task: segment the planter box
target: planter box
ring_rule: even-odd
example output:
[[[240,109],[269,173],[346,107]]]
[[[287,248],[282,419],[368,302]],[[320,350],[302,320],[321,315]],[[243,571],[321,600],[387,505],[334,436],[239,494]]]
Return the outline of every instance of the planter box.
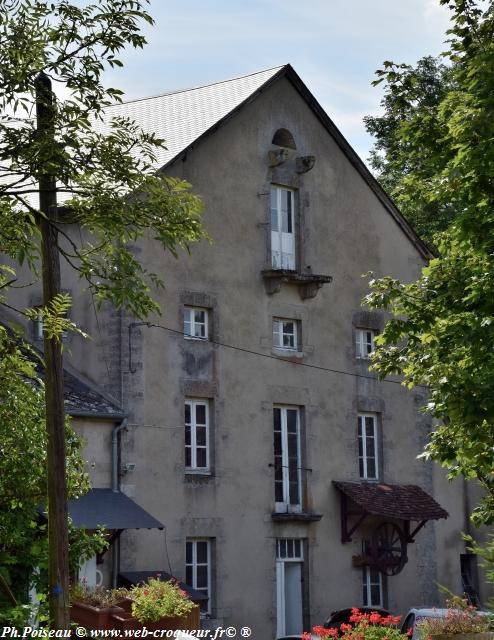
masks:
[[[494,632],[480,632],[478,633],[449,634],[435,634],[431,636],[433,640],[494,640]]]
[[[182,617],[165,617],[156,622],[147,622],[141,623],[133,617],[130,610],[131,600],[129,602],[119,603],[121,610],[112,614],[109,621],[110,627],[123,631],[128,630],[136,630],[145,628],[150,631],[161,630],[184,630],[188,631],[200,628],[200,611],[199,606],[195,606],[193,610],[186,616]]]
[[[81,626],[90,629],[108,629],[112,628],[111,614],[122,612],[121,608],[116,606],[108,607],[98,607],[80,602],[74,602],[70,609],[70,617],[71,621],[75,622]]]

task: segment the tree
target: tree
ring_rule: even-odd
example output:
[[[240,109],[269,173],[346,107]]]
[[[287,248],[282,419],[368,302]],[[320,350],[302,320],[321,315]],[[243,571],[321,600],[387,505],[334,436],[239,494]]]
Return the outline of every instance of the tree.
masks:
[[[367,303],[372,307],[390,311],[394,316],[386,325],[373,360],[373,366],[381,375],[400,374],[409,387],[425,385],[430,389],[430,397],[426,410],[441,422],[431,436],[424,455],[448,468],[450,477],[461,475],[469,479],[477,478],[485,490],[485,496],[472,517],[477,524],[494,522],[494,146],[494,10],[492,1],[487,5],[476,0],[441,0],[453,13],[447,57],[451,61],[452,87],[441,99],[436,112],[443,133],[441,137],[423,136],[418,125],[399,127],[399,134],[413,153],[437,158],[437,170],[427,176],[413,171],[404,178],[411,190],[414,184],[433,206],[451,206],[456,212],[453,222],[438,239],[439,258],[432,259],[417,282],[404,284],[387,277],[372,281]],[[401,95],[401,73],[408,74],[394,65],[382,76],[392,90],[406,101],[408,95],[406,87]]]
[[[203,237],[199,200],[190,193],[188,183],[156,175],[156,152],[165,142],[142,131],[129,119],[116,118],[103,128],[104,108],[121,98],[121,91],[104,86],[102,76],[105,68],[122,65],[118,55],[127,44],[140,49],[146,41],[139,31],[140,22],[153,23],[144,7],[148,0],[98,0],[94,3],[38,0],[0,0],[0,250],[20,261],[25,260],[35,271],[41,262],[44,297],[43,314],[46,328],[44,341],[50,561],[50,614],[52,626],[65,629],[68,624],[67,588],[68,583],[66,495],[64,463],[65,457],[61,346],[59,336],[67,301],[61,297],[60,257],[85,278],[98,303],[106,300],[141,317],[159,309],[151,296],[151,286],[163,286],[159,275],[147,271],[134,255],[132,245],[148,232],[163,246],[177,256],[178,250]],[[68,232],[68,224],[77,224],[89,241],[76,243]],[[55,98],[51,85],[60,85],[70,96],[63,100]],[[39,206],[32,196],[39,195]]]
[[[426,181],[442,170],[449,157],[430,142],[444,138],[447,128],[447,122],[438,110],[447,94],[455,88],[454,65],[443,63],[439,57],[425,56],[414,66],[404,64],[396,65],[386,60],[383,69],[377,72],[378,78],[374,85],[386,80],[384,96],[381,102],[385,114],[379,116],[365,116],[364,121],[367,130],[376,140],[369,159],[370,164],[383,188],[390,194],[421,237],[430,245],[434,245],[434,235],[446,229],[458,212],[449,202],[431,201]]]
[[[46,527],[41,518],[39,507],[47,503],[46,478],[46,440],[43,383],[38,374],[39,356],[17,337],[8,332],[6,328],[0,326],[0,493],[2,497],[0,509],[0,623],[7,625],[26,624],[31,613],[30,607],[24,604],[27,587],[35,581],[38,592],[43,593],[46,589],[47,548]],[[67,449],[67,479],[69,496],[75,499],[89,489],[88,478],[84,472],[81,454],[82,443],[66,421]],[[84,531],[73,531],[71,536],[72,548],[78,541],[77,558],[72,554],[72,567],[79,562],[81,552],[84,557],[93,554],[95,549],[102,550],[102,538],[86,535]],[[38,569],[34,575],[33,568]]]

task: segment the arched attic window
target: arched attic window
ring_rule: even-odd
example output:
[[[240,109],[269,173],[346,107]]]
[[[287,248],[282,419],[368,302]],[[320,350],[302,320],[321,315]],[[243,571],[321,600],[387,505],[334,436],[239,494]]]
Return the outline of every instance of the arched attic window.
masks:
[[[272,140],[272,144],[282,147],[296,150],[296,145],[293,136],[290,131],[284,128],[279,128],[275,133]]]

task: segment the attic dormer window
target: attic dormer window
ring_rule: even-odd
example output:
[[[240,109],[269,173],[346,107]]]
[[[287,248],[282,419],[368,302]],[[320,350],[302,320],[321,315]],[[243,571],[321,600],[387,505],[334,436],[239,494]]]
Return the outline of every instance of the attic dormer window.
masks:
[[[272,140],[272,144],[281,147],[296,150],[296,145],[293,136],[290,131],[284,128],[279,128],[275,133]]]

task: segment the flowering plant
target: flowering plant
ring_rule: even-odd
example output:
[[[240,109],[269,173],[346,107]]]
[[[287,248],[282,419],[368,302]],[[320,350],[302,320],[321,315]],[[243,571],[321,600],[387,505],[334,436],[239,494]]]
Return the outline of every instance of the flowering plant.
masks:
[[[154,578],[149,578],[146,584],[134,586],[131,591],[132,605],[132,614],[140,623],[151,622],[157,622],[164,617],[184,617],[193,610],[196,605],[188,598],[187,593],[180,588],[175,579],[166,582],[160,581],[159,576]]]
[[[472,633],[482,633],[488,631],[490,626],[490,620],[489,616],[481,615],[467,600],[457,596],[454,596],[446,601],[447,612],[445,617],[427,618],[417,624],[421,640],[428,640],[435,635],[446,635]]]
[[[351,624],[343,623],[337,628],[328,628],[320,626],[313,627],[312,633],[324,640],[340,638],[343,640],[405,640],[406,638],[396,627],[400,620],[400,616],[383,616],[377,612],[365,613],[361,613],[358,608],[353,608],[351,616],[349,620]],[[311,640],[311,634],[306,631],[303,635],[303,640]]]

